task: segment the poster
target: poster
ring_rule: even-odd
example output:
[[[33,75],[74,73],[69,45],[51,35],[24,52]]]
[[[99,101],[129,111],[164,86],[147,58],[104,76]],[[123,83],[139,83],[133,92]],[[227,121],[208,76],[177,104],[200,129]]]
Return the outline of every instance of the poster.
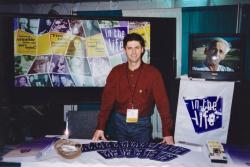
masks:
[[[121,63],[125,63],[127,59],[123,49],[123,37],[129,33],[136,32],[142,35],[146,42],[146,50],[142,60],[149,64],[150,50],[150,22],[144,21],[103,20],[85,20],[73,18],[32,18],[20,17],[13,20],[14,27],[13,31],[14,37],[14,56],[15,86],[18,87],[103,87],[106,83],[106,79],[112,68]]]
[[[214,140],[219,141],[223,143],[227,143],[227,137],[230,120],[231,109],[234,87],[234,82],[203,81],[197,80],[188,80],[182,79],[180,82],[179,96],[178,100],[176,120],[175,133],[175,141],[178,142],[179,141],[203,145],[209,140]]]

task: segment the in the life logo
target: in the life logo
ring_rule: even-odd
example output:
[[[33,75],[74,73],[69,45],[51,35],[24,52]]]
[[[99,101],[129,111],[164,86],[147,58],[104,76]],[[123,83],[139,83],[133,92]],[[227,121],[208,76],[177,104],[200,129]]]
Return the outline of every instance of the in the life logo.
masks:
[[[211,96],[199,99],[186,99],[184,96],[184,101],[185,101],[192,123],[196,133],[201,133],[209,131],[223,127],[222,126],[222,113],[223,101],[222,97]]]

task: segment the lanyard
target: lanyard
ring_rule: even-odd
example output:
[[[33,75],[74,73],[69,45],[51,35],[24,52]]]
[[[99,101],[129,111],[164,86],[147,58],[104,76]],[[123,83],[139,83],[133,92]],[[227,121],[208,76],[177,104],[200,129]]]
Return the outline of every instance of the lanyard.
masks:
[[[134,89],[132,91],[131,85],[129,81],[128,72],[129,70],[127,65],[127,69],[126,72],[127,74],[127,79],[129,87],[130,94],[131,98],[132,102],[131,100],[132,104],[132,108],[133,108],[134,102],[134,95],[138,84],[139,80],[142,70],[143,63],[142,62],[139,68],[140,68],[139,71],[140,69],[138,76],[137,76]]]

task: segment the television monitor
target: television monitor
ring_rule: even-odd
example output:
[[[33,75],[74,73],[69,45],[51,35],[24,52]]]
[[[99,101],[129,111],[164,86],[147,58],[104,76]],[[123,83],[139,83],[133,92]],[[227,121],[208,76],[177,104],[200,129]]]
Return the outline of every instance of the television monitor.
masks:
[[[188,76],[192,78],[200,78],[208,80],[229,81],[238,81],[242,79],[244,74],[244,66],[243,62],[244,58],[244,40],[243,35],[239,34],[190,34],[189,49]]]
[[[6,23],[2,25],[5,36],[4,40],[9,44],[5,51],[5,55],[8,59],[10,70],[6,70],[9,77],[10,92],[12,93],[12,103],[28,104],[54,102],[52,103],[73,104],[100,101],[102,91],[106,81],[106,78],[112,68],[117,65],[126,62],[126,56],[123,51],[123,38],[126,34],[134,32],[141,34],[146,42],[145,52],[143,58],[143,62],[153,64],[159,68],[165,70],[164,75],[172,76],[174,72],[173,57],[175,54],[176,20],[173,18],[155,18],[133,17],[108,17],[59,16],[24,14],[13,14],[9,15],[2,15],[0,20]],[[164,65],[162,59],[166,60]]]

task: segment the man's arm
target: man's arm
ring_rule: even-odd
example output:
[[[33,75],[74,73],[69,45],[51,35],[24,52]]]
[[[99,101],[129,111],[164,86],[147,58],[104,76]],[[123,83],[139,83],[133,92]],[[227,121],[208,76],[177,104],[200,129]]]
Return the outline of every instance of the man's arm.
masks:
[[[96,141],[102,139],[102,140],[106,140],[105,136],[104,135],[104,131],[108,118],[113,107],[113,104],[115,100],[116,84],[117,78],[116,72],[112,71],[111,71],[107,79],[106,83],[102,96],[100,111],[99,115],[98,116],[98,121],[97,125],[96,130],[93,136],[93,140]]]
[[[162,123],[163,138],[162,143],[173,144],[174,144],[173,136],[172,136],[171,132],[172,124],[172,120],[170,112],[170,108],[169,101],[165,87],[163,79],[159,71],[158,73],[158,70],[153,84],[153,94],[156,104],[158,110],[161,117]]]

